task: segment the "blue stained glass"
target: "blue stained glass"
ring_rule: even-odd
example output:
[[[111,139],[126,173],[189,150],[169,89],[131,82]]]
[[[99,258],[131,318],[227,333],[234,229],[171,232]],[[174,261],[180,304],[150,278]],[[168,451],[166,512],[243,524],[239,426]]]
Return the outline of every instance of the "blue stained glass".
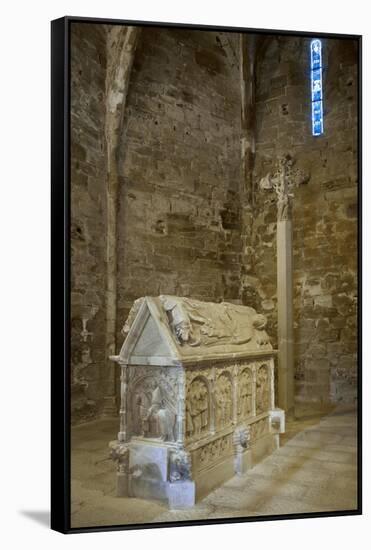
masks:
[[[312,134],[316,136],[323,134],[323,111],[322,78],[322,45],[320,40],[313,39],[310,46],[311,58],[311,86],[312,108]]]
[[[321,64],[321,56],[319,51],[317,52],[312,54],[312,64],[313,68],[318,68]]]
[[[313,135],[317,136],[322,134],[323,130],[320,122],[315,122],[313,125]]]
[[[321,57],[320,48],[316,48],[312,47],[314,48],[312,52],[312,58],[313,62],[316,61],[320,61],[321,59]]]
[[[322,88],[321,81],[314,81],[312,84],[312,101],[316,101],[322,99]]]
[[[312,61],[312,65],[313,69],[318,69],[322,66],[321,65],[320,59],[313,59]]]
[[[315,69],[317,70],[312,70],[312,77],[313,81],[320,81],[321,79],[321,70],[319,69]]]

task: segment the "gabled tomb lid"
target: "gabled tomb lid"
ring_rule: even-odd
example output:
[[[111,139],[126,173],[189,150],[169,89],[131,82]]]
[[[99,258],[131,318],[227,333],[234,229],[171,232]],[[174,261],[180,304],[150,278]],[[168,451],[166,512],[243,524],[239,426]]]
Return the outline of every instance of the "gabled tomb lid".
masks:
[[[254,308],[225,302],[220,303],[204,302],[190,298],[165,295],[155,297],[142,297],[135,301],[122,331],[127,336],[119,355],[121,361],[128,364],[145,365],[180,365],[184,363],[214,359],[272,354],[272,347],[265,329],[267,320],[265,316],[257,313]]]

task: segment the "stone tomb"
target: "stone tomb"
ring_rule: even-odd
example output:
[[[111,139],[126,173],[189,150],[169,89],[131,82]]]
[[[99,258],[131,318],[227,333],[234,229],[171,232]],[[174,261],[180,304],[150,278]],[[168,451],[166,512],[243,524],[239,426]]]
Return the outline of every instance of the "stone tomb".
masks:
[[[120,428],[117,440],[110,443],[111,457],[117,461],[118,495],[167,500],[171,508],[190,507],[199,499],[234,475],[243,473],[279,446],[279,433],[284,432],[284,412],[274,406],[274,352],[265,329],[266,319],[252,308],[228,303],[210,303],[172,296],[142,297],[135,301],[124,327],[126,338],[119,355],[110,357],[121,367],[121,391]]]

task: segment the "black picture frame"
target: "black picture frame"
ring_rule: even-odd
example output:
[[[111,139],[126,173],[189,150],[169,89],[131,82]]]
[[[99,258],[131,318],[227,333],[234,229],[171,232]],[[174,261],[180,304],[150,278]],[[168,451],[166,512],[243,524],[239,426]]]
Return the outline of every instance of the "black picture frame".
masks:
[[[362,514],[362,309],[362,131],[362,35],[311,32],[200,25],[67,16],[51,21],[51,226],[52,230],[51,237],[51,528],[62,533],[70,533],[171,527],[197,525],[278,520],[357,515]],[[358,501],[356,510],[255,516],[251,517],[178,521],[163,523],[146,523],[72,528],[70,523],[71,477],[70,453],[71,449],[70,384],[71,375],[70,362],[71,349],[70,340],[70,201],[70,45],[71,27],[72,23],[80,23],[161,27],[231,32],[231,33],[250,32],[257,34],[275,34],[307,37],[312,36],[328,38],[350,38],[358,42],[358,247],[358,278],[359,298],[357,314],[358,326],[358,377],[357,382],[358,400],[357,411],[358,417],[357,432],[358,448],[357,465]]]

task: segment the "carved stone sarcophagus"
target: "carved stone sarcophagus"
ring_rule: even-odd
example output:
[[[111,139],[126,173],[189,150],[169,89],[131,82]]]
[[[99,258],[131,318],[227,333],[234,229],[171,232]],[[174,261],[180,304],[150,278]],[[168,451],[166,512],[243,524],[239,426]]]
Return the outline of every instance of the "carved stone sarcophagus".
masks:
[[[166,499],[172,508],[189,507],[213,489],[234,475],[243,473],[279,446],[279,433],[284,432],[284,412],[274,406],[274,352],[265,329],[266,318],[249,307],[225,303],[210,303],[172,296],[143,297],[135,301],[124,327],[126,338],[119,355],[111,357],[121,367],[121,390],[120,429],[117,440],[110,443],[111,457],[117,461],[118,495]]]

